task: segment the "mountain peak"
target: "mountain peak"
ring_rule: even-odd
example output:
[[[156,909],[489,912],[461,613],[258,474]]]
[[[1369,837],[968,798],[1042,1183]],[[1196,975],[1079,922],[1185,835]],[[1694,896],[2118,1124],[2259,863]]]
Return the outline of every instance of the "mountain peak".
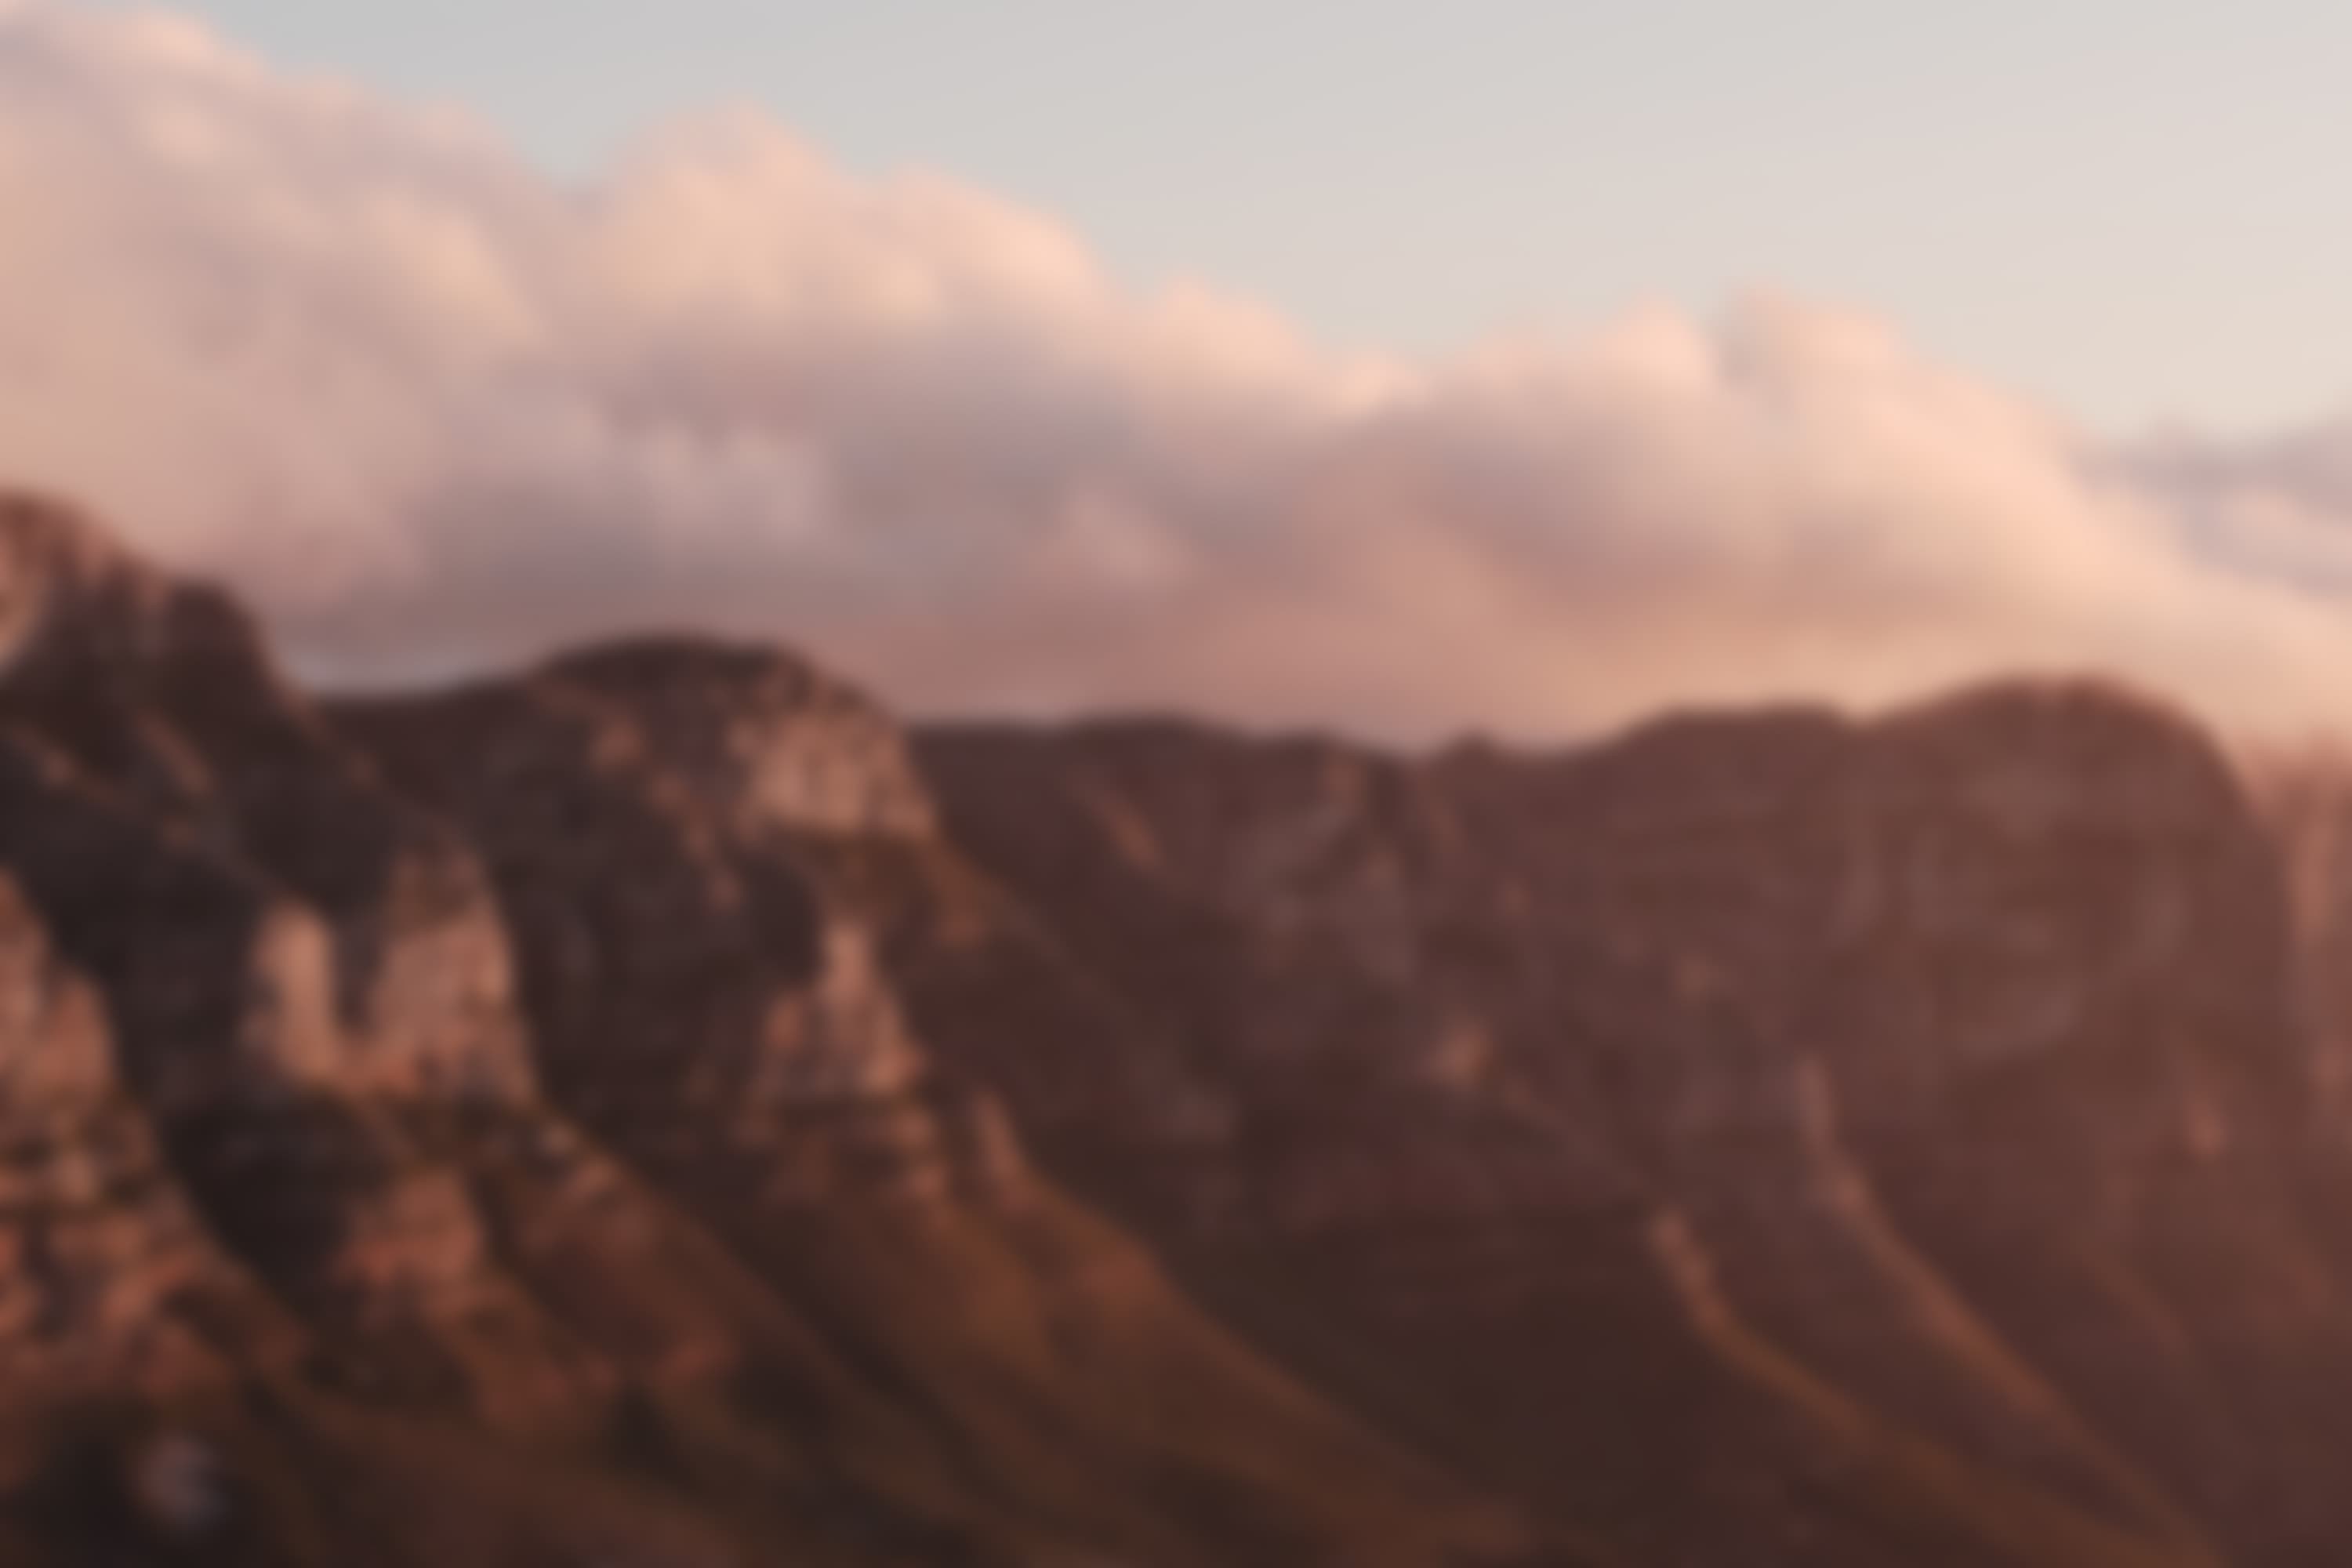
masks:
[[[0,673],[21,684],[37,674],[37,667],[85,671],[167,661],[190,666],[194,673],[226,667],[234,679],[257,679],[275,685],[279,678],[254,619],[227,595],[209,585],[181,579],[151,564],[97,520],[73,506],[26,491],[0,489]]]
[[[0,489],[0,664],[11,663],[40,639],[60,608],[107,586],[118,586],[140,574],[136,563],[98,523],[72,508],[31,492]]]
[[[585,693],[624,710],[667,767],[722,816],[749,830],[923,837],[934,831],[934,813],[897,724],[864,694],[780,647],[668,636],[632,639],[562,656],[541,667],[541,681]]]

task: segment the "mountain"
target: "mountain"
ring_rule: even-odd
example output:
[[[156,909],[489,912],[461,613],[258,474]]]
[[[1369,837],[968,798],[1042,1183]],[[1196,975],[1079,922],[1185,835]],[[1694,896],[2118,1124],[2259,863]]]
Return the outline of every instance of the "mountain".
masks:
[[[791,659],[673,646],[592,658],[444,699],[330,711],[291,688],[227,599],[153,574],[60,509],[18,500],[0,508],[0,841],[5,1143],[0,1219],[0,1453],[15,1505],[0,1560],[288,1563],[1574,1563],[1537,1527],[1355,1419],[1188,1300],[1144,1247],[1033,1168],[999,1098],[941,1065],[903,1013],[858,907],[819,867],[819,847],[927,840],[928,807],[888,724]]]
[[[2279,854],[2223,758],[2182,721],[2123,694],[2076,686],[1986,689],[1862,727],[1809,712],[1666,721],[1601,748],[1538,758],[1474,748],[1410,763],[1318,741],[1247,742],[1183,725],[1118,723],[1058,733],[949,730],[924,742],[955,835],[1244,1111],[1223,1143],[1155,1164],[1160,1183],[1105,1190],[1234,1321],[1458,1468],[1573,1515],[1640,1562],[2320,1562],[2348,1539],[2324,1456],[2341,1449],[2347,1188],[2332,1127],[2315,1112]]]
[[[684,637],[631,639],[445,691],[328,700],[299,689],[232,599],[148,567],[68,507],[0,499],[0,1563],[1000,1564],[1020,1568],[2322,1564],[2352,1544],[2336,1457],[2352,1448],[2352,1197],[2340,1065],[2352,1033],[2352,769],[2239,761],[2161,704],[2090,682],[1992,685],[1864,723],[1808,710],[1670,717],[1603,743],[1543,753],[1468,744],[1423,757],[1159,720],[908,729],[788,651]]]

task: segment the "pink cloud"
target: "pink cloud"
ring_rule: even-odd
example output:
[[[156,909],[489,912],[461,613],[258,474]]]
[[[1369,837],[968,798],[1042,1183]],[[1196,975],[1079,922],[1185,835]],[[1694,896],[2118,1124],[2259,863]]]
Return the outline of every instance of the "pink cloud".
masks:
[[[1995,669],[2095,668],[2145,681],[2250,728],[2352,727],[2352,427],[2258,448],[2097,449],[2045,413],[1919,355],[1882,327],[1842,311],[1759,296],[1706,322],[1654,307],[1577,343],[1500,342],[1417,363],[1318,349],[1268,311],[1192,285],[1128,290],[1055,223],[931,175],[856,180],[773,125],[740,115],[672,130],[584,187],[551,184],[464,124],[269,68],[166,16],[121,19],[19,0],[0,23],[0,476],[75,492],[163,557],[239,584],[312,670],[335,680],[399,680],[524,657],[604,631],[683,624],[795,640],[926,711],[1154,705],[1421,738],[1470,726],[1541,736],[1611,723],[1664,703],[1814,695],[1868,704]]]

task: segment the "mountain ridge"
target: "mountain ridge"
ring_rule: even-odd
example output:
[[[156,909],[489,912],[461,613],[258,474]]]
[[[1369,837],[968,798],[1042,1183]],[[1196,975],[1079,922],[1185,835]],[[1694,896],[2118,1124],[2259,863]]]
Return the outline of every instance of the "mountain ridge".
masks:
[[[0,1560],[1102,1564],[2287,1563],[2320,1561],[2352,1532],[2322,1458],[2351,1435],[2325,1391],[2351,1385],[2352,1221],[2329,1082],[2335,794],[2256,780],[2173,709],[2100,682],[1998,683],[1865,721],[1810,710],[1665,718],[1588,747],[1392,753],[1329,737],[1244,737],[1190,721],[903,727],[852,687],[784,650],[678,636],[625,639],[431,692],[316,698],[288,679],[233,600],[145,567],[67,509],[0,499],[0,1370],[21,1393],[0,1415]]]

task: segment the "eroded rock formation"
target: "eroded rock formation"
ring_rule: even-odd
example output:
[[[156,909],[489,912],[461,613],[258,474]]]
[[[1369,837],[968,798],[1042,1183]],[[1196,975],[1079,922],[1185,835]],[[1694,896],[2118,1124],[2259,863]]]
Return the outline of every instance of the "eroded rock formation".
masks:
[[[2352,1184],[2343,1151],[2348,790],[2320,766],[2236,769],[2179,715],[2096,685],[1997,686],[1864,724],[1806,710],[1672,718],[1601,745],[1540,755],[1468,745],[1423,758],[1159,721],[905,731],[861,695],[782,650],[643,638],[443,692],[324,703],[287,679],[233,602],[143,566],[63,507],[0,500],[0,1561],[1165,1565],[2284,1564],[2340,1561],[2352,1537],[2335,1464],[2352,1443]]]

